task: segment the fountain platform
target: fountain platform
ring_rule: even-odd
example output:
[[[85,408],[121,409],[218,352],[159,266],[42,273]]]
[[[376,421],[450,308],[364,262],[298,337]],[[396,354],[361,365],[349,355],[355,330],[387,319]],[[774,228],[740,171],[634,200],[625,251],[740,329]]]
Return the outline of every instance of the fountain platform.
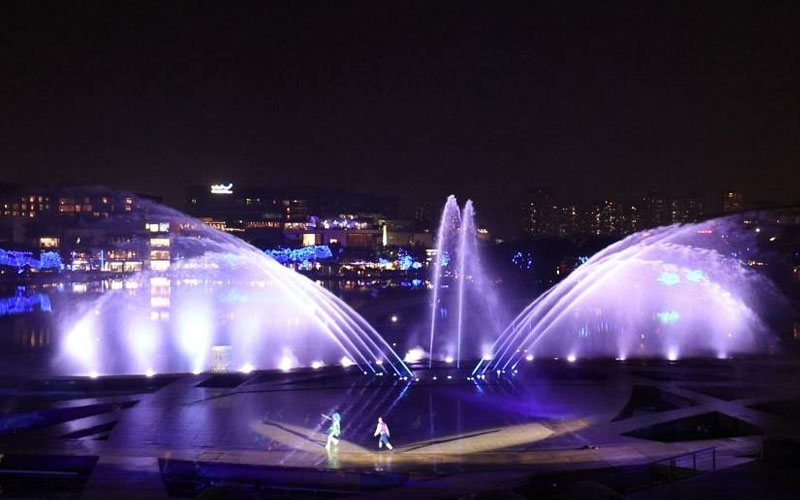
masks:
[[[479,473],[525,476],[531,472],[578,470],[649,464],[668,457],[714,447],[719,468],[757,455],[765,435],[799,433],[800,422],[793,413],[772,411],[800,398],[799,374],[797,361],[753,358],[728,360],[646,361],[593,361],[537,360],[510,374],[469,381],[469,372],[438,366],[431,370],[414,370],[414,379],[387,378],[334,368],[285,373],[271,371],[246,374],[221,387],[204,383],[220,374],[77,379],[71,390],[63,377],[52,385],[34,381],[16,388],[6,387],[0,427],[0,453],[6,457],[98,457],[84,487],[87,493],[129,468],[147,471],[162,490],[176,486],[169,482],[189,469],[243,483],[264,476],[276,485],[327,488],[341,492],[390,489]],[[337,410],[343,415],[341,443],[331,451],[325,451],[326,425],[320,414]],[[378,450],[373,433],[378,415],[389,422],[394,451]],[[202,480],[183,478],[196,487]]]

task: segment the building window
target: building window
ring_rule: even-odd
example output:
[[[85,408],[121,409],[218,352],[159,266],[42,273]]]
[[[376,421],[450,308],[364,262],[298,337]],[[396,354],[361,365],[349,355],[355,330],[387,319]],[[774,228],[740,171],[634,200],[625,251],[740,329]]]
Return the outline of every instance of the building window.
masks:
[[[166,260],[151,260],[150,264],[150,268],[155,271],[167,271],[170,267],[170,261]]]
[[[39,241],[40,248],[55,248],[59,247],[60,240],[56,237],[41,237]]]
[[[170,239],[168,238],[151,238],[150,241],[150,246],[153,247],[169,247],[170,245]]]
[[[302,237],[302,245],[305,246],[312,246],[317,244],[317,235],[313,233],[304,233]]]

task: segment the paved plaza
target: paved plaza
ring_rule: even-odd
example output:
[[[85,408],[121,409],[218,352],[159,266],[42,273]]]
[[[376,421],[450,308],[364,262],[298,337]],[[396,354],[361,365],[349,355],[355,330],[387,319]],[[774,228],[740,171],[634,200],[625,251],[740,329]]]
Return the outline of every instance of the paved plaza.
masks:
[[[84,498],[100,495],[110,483],[130,481],[129,495],[167,496],[162,476],[173,463],[280,468],[314,475],[322,483],[331,482],[325,472],[403,474],[419,488],[432,481],[492,472],[500,475],[599,468],[650,463],[689,452],[714,448],[715,467],[724,468],[758,457],[765,435],[796,435],[800,426],[797,414],[779,409],[800,397],[796,363],[772,360],[768,365],[757,360],[724,360],[692,363],[534,362],[521,367],[519,373],[468,381],[469,374],[448,370],[418,371],[419,380],[367,376],[339,369],[296,373],[208,374],[105,380],[58,381],[22,389],[5,389],[9,398],[3,411],[0,450],[7,458],[20,455],[98,457],[84,489]],[[335,411],[343,414],[341,443],[326,451],[327,422],[321,415]],[[394,451],[378,450],[373,433],[378,415],[389,423]],[[710,455],[698,458],[707,464]]]

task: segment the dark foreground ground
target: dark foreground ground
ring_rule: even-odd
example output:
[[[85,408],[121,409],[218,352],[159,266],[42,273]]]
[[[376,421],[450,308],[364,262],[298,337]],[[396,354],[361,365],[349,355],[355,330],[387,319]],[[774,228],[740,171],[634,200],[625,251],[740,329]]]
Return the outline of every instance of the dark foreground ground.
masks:
[[[800,411],[800,362],[774,358],[762,359],[667,362],[531,362],[514,375],[477,382],[467,378],[470,373],[442,369],[418,372],[419,380],[366,376],[341,369],[287,373],[160,375],[154,377],[64,378],[4,378],[0,384],[0,498],[112,498],[186,498],[467,498],[477,495],[482,498],[756,498],[798,498]],[[343,436],[338,446],[327,452],[324,447],[327,425],[321,414],[336,410],[343,415]],[[378,415],[389,421],[394,451],[379,451],[373,433]]]

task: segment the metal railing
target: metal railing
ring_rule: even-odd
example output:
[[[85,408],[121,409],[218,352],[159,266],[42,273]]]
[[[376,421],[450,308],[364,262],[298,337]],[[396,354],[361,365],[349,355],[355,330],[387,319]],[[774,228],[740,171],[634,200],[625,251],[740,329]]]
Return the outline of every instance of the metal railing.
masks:
[[[650,464],[651,470],[662,465],[668,465],[667,479],[670,481],[677,478],[679,472],[686,472],[691,471],[692,476],[701,471],[708,469],[698,468],[698,456],[706,455],[710,454],[711,462],[710,471],[714,472],[716,469],[716,447],[708,447],[665,458],[655,461]],[[681,464],[685,461],[686,465]],[[687,474],[681,474],[682,477]]]

